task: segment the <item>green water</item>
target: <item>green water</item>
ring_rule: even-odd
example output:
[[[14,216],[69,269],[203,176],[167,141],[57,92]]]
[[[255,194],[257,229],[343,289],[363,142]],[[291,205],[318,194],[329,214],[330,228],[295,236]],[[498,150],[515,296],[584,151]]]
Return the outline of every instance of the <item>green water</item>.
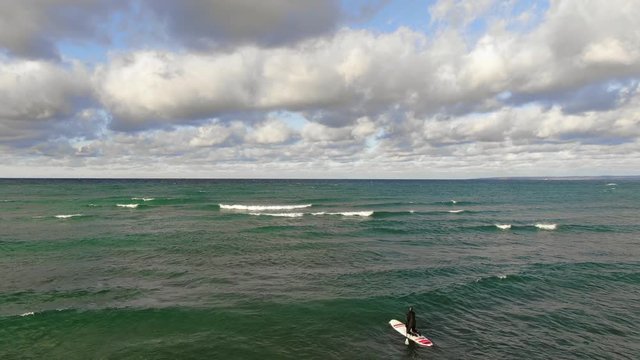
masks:
[[[0,359],[179,359],[357,359],[566,358],[636,359],[640,349],[640,181],[535,181],[516,180],[434,181],[154,180],[0,180]],[[392,317],[402,321],[408,305],[415,306],[420,330],[437,344],[432,348],[408,347],[387,323]]]

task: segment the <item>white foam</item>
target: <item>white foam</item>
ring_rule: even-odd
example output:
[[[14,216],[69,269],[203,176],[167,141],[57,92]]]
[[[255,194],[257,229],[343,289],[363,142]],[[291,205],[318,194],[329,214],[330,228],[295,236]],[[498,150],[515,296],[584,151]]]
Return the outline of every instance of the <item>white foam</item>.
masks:
[[[615,183],[610,183],[606,184],[606,186],[617,186],[617,184]]]
[[[463,209],[459,210],[450,210],[447,212],[452,213],[461,213],[465,211],[466,210],[462,210]]]
[[[292,218],[301,217],[305,215],[302,213],[249,213],[251,215],[260,216],[264,216],[283,217],[287,217]]]
[[[498,278],[501,279],[506,279],[507,277],[507,275],[499,275]]]
[[[511,228],[512,225],[510,224],[495,224],[496,227],[502,230],[506,230]]]
[[[550,224],[538,223],[534,225],[536,228],[544,230],[554,230],[557,228],[557,224]]]
[[[134,200],[141,200],[146,202],[147,201],[152,201],[156,199],[154,198],[147,198],[141,197],[143,198],[138,197],[134,197],[134,198],[131,199]]]
[[[374,211],[362,211],[358,212],[325,212],[313,213],[313,215],[334,215],[347,216],[351,216],[368,217],[373,215]]]
[[[456,204],[458,202],[455,200],[451,200],[452,205],[453,204]]]
[[[61,219],[65,219],[75,217],[79,217],[84,215],[82,214],[64,214],[62,215],[55,215],[55,218]]]
[[[33,316],[34,314],[34,312],[27,312],[20,315],[22,317],[29,316]]]
[[[129,208],[136,208],[140,205],[138,204],[117,204],[118,207]]]
[[[233,210],[256,211],[261,211],[284,210],[291,210],[298,209],[307,208],[312,206],[312,204],[296,205],[241,205],[235,204],[231,205],[223,204],[219,204],[221,209]]]

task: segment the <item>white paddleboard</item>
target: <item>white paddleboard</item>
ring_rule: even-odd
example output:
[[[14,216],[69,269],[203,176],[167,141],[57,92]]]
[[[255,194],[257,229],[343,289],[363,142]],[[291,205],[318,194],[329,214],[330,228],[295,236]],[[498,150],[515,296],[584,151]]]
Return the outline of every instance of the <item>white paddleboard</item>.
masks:
[[[429,339],[422,335],[418,336],[411,335],[406,333],[406,328],[405,324],[397,320],[390,320],[389,323],[396,331],[408,339],[413,341],[420,346],[429,347],[433,346],[433,342]]]

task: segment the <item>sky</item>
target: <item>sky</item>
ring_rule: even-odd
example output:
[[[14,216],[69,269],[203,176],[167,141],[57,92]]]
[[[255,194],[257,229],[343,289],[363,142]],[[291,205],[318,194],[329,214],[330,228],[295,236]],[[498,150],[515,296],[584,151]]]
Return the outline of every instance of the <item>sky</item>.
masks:
[[[0,2],[0,177],[255,178],[468,178],[484,177],[638,175],[640,170],[640,0],[471,0],[315,0],[23,0]]]

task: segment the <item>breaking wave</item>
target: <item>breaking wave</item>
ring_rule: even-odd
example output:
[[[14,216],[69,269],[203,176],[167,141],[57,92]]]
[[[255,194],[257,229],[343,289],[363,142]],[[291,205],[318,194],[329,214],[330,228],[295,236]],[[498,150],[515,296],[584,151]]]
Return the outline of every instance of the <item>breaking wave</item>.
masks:
[[[156,199],[154,198],[137,197],[130,198],[133,200],[141,200],[145,202],[150,201],[152,201]]]
[[[495,225],[498,229],[505,230],[511,229],[512,225],[510,224],[495,224]]]
[[[62,219],[68,219],[68,218],[84,216],[83,214],[63,214],[59,215],[55,215],[55,218]]]
[[[311,214],[316,216],[320,215],[332,215],[349,216],[368,217],[373,215],[375,211],[352,211],[350,212],[319,212],[313,213]]]
[[[138,204],[117,204],[117,207],[128,208],[136,208],[140,205]]]
[[[298,209],[307,208],[312,206],[312,204],[296,205],[241,205],[235,204],[231,205],[223,204],[219,204],[220,209],[233,210],[256,211],[282,210],[293,210]]]
[[[249,215],[259,216],[263,216],[282,217],[287,217],[292,218],[301,217],[305,215],[302,213],[249,213]]]
[[[534,226],[539,229],[544,230],[556,230],[557,228],[557,224],[540,223],[536,223]]]
[[[462,209],[461,209],[457,210],[448,210],[449,213],[461,213],[466,211]]]

